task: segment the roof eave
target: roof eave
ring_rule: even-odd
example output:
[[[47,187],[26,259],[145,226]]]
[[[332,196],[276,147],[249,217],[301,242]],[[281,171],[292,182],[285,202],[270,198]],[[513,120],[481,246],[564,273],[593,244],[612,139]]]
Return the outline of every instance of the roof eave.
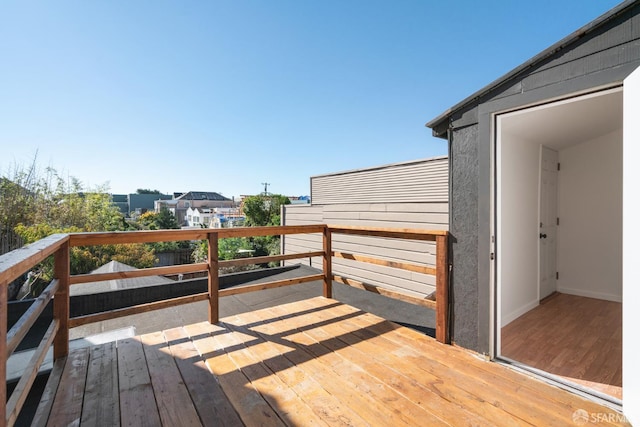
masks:
[[[434,136],[439,137],[443,136],[443,132],[436,132],[434,128],[438,127],[452,115],[459,110],[471,104],[485,95],[500,85],[508,81],[569,45],[576,41],[615,17],[639,1],[639,0],[626,0],[587,24],[512,70],[456,104],[425,124],[425,126],[434,130]]]

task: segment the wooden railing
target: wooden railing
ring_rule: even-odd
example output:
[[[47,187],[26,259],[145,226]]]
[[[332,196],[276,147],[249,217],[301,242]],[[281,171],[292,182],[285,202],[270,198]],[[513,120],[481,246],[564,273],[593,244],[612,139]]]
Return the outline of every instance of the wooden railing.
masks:
[[[449,343],[448,319],[449,315],[449,272],[448,249],[448,231],[429,231],[410,229],[387,229],[367,227],[357,227],[335,226],[329,225],[324,232],[330,234],[324,241],[324,249],[326,253],[330,253],[335,257],[421,273],[436,276],[436,286],[435,299],[414,296],[400,291],[395,291],[383,286],[379,286],[365,283],[331,273],[331,261],[324,265],[324,271],[335,281],[355,287],[411,303],[428,307],[436,310],[436,339],[443,343]],[[405,262],[401,262],[343,252],[331,251],[332,234],[344,234],[414,240],[435,242],[436,260],[435,267]],[[324,287],[329,286],[329,297],[331,282],[327,282]],[[325,297],[328,292],[325,288]]]
[[[323,281],[323,296],[332,298],[332,282],[336,281],[391,297],[436,309],[436,340],[445,343],[449,342],[448,318],[449,314],[448,285],[449,270],[448,253],[448,231],[435,231],[331,226],[320,224],[314,225],[217,229],[58,234],[0,256],[0,313],[0,372],[0,379],[7,383],[7,361],[48,304],[53,299],[53,319],[40,343],[8,400],[6,387],[0,387],[0,420],[6,420],[6,425],[13,425],[17,418],[49,349],[53,345],[54,359],[65,358],[69,350],[69,329],[90,323],[200,301],[208,301],[208,318],[211,323],[219,322],[219,297],[268,289],[314,281]],[[99,281],[196,272],[208,272],[208,292],[144,304],[93,314],[70,318],[70,286]],[[70,248],[82,246],[178,241],[206,240],[208,244],[208,256],[206,262],[110,273],[70,275]],[[436,277],[436,301],[406,294],[332,274],[332,257],[348,259],[432,275]],[[332,251],[332,234],[352,234],[399,239],[434,241],[436,250],[436,267],[432,267],[402,262],[397,262],[349,253]],[[218,257],[218,241],[222,238],[321,233],[323,237],[323,247],[321,251],[220,261]],[[313,257],[323,257],[323,272],[296,278],[220,289],[218,269],[222,267],[255,264]],[[50,256],[54,257],[54,278],[11,329],[7,331],[7,288],[11,282]]]

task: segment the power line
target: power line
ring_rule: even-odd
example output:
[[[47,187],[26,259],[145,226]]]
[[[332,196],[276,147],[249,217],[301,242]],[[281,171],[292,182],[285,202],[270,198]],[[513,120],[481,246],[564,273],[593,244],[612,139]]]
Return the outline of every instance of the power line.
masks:
[[[268,192],[267,187],[271,185],[272,184],[265,182],[260,183],[263,185],[264,185],[264,193],[266,196]]]

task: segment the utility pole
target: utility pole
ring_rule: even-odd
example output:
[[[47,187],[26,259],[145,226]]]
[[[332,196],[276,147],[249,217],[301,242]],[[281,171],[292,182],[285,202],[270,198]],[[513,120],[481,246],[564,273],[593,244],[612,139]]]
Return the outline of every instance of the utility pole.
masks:
[[[270,184],[271,183],[264,182],[260,184],[264,185],[264,195],[266,196],[268,193],[267,188]]]

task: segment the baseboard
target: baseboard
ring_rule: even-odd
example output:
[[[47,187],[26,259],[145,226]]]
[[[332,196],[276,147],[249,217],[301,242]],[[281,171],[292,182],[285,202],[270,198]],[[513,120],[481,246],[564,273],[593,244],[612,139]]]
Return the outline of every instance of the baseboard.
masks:
[[[561,293],[598,299],[616,302],[622,302],[622,296],[613,294],[606,293],[573,288],[558,287],[557,291]]]
[[[503,315],[501,319],[501,323],[502,323],[501,327],[505,327],[510,323],[521,316],[539,305],[539,301],[535,300],[528,303],[524,305],[513,311],[507,315]]]

